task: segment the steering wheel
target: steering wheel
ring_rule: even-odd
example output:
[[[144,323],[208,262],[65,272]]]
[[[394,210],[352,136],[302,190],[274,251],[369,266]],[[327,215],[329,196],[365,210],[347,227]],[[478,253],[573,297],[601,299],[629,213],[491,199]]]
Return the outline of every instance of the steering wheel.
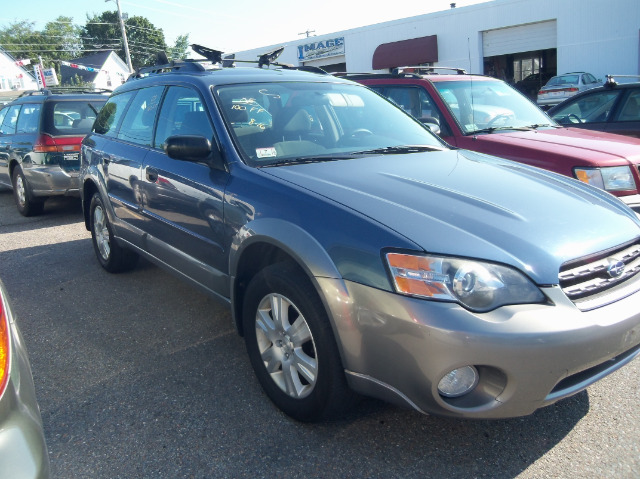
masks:
[[[567,119],[571,121],[571,123],[582,123],[582,121],[580,117],[573,113],[570,113],[567,115]]]
[[[486,126],[488,128],[493,126],[499,119],[504,119],[502,120],[508,119],[512,116],[511,115],[506,113],[502,113],[497,115],[488,122]]]

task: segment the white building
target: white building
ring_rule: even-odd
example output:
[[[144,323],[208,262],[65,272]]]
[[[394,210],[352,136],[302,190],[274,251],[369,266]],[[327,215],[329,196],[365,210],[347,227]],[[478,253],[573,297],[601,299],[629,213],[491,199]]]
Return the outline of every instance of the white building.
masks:
[[[552,74],[586,70],[601,79],[607,74],[640,75],[640,0],[494,0],[485,3],[392,21],[324,35],[295,40],[288,43],[278,61],[284,63],[319,66],[329,71],[363,72],[384,71],[397,66],[425,64],[463,68],[472,73],[488,74],[514,82],[539,71]],[[242,52],[236,52],[236,59],[249,59],[281,45],[271,45]]]
[[[79,82],[91,83],[94,88],[112,90],[126,81],[130,73],[128,67],[120,57],[112,50],[107,50],[91,55],[69,61],[61,62],[60,72],[63,85],[68,85]]]
[[[29,70],[30,66],[22,67],[16,59],[4,50],[0,49],[0,97],[5,98],[17,96],[21,92],[27,90],[34,90],[38,88],[35,78]]]

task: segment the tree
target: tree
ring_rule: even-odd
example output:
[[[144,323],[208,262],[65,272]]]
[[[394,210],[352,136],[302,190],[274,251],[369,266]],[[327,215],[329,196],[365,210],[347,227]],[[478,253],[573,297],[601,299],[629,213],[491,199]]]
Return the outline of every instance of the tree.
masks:
[[[59,73],[60,60],[67,60],[77,57],[81,50],[80,28],[72,24],[72,18],[61,16],[55,20],[47,23],[42,31],[34,30],[34,22],[24,21],[15,22],[0,30],[0,46],[17,59],[29,59],[36,64],[41,57],[44,67],[55,66]]]
[[[54,21],[46,24],[41,34],[42,38],[46,44],[51,47],[51,51],[46,53],[43,57],[55,61],[59,67],[59,60],[69,60],[77,57],[81,55],[82,47],[82,42],[81,37],[82,31],[81,27],[74,25],[71,17],[60,16]]]
[[[189,44],[189,34],[184,35],[179,35],[176,40],[174,45],[168,53],[169,60],[181,60],[186,58],[188,54]]]
[[[39,52],[42,48],[38,33],[34,28],[34,22],[24,20],[9,24],[8,26],[0,30],[0,45],[5,51],[13,56],[17,59],[26,59],[37,60]]]
[[[135,69],[148,65],[152,65],[156,62],[157,54],[167,49],[162,29],[156,28],[146,17],[135,16],[127,19],[125,25],[132,64]],[[87,16],[87,21],[83,31],[83,46],[85,50],[106,49],[113,49],[124,61],[125,55],[117,10],[112,12],[104,12],[99,15]]]

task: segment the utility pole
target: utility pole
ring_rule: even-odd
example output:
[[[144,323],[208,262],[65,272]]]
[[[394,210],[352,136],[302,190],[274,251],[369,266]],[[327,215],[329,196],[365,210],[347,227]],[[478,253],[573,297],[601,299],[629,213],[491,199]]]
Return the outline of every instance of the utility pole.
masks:
[[[122,14],[119,0],[114,0],[117,6],[118,16],[122,34],[125,53],[127,65],[130,73],[133,73],[134,69],[133,70],[130,54],[126,33],[125,27]],[[105,0],[105,2],[111,1],[113,0]]]

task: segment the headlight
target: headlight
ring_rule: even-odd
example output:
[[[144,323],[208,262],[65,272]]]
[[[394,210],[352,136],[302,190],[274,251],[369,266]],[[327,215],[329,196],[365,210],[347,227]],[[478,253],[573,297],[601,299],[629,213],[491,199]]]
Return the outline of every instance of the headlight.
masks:
[[[589,168],[574,168],[575,176],[579,180],[607,191],[621,191],[636,190],[635,181],[630,168],[627,166],[619,166],[617,167]]]
[[[402,294],[437,300],[457,302],[469,309],[478,312],[486,312],[508,304],[540,303],[545,301],[544,295],[528,278],[518,271],[509,267],[485,262],[449,257],[404,254],[398,253],[387,253],[386,257],[396,291]]]

